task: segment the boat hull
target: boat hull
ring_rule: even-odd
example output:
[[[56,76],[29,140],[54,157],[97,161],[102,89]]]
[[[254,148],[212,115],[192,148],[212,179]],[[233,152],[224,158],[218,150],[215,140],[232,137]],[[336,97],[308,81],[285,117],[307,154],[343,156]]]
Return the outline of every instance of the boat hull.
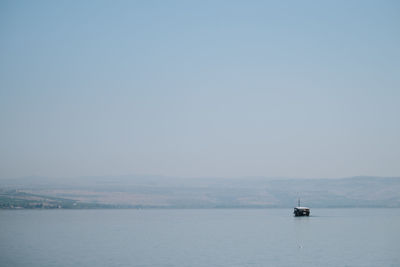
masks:
[[[310,214],[310,210],[307,208],[294,208],[294,212],[293,213],[295,217],[305,216],[309,216]]]

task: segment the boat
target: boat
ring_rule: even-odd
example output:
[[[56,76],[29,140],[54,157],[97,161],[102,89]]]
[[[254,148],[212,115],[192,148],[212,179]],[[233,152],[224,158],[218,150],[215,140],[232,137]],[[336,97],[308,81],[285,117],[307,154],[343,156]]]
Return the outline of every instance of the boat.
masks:
[[[300,204],[300,197],[298,200],[298,206],[294,208],[294,216],[298,217],[299,216],[309,216],[310,214],[310,209],[307,207],[302,207]]]

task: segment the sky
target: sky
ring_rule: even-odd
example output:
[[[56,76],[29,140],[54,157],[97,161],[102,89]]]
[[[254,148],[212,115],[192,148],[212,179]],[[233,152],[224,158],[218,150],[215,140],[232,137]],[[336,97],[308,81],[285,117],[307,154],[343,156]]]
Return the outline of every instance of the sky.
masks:
[[[0,179],[27,176],[71,177],[105,175],[146,174],[186,177],[241,177],[246,176],[321,178],[347,177],[358,175],[385,176],[400,176],[400,3],[395,1],[12,1],[2,0],[0,4]]]

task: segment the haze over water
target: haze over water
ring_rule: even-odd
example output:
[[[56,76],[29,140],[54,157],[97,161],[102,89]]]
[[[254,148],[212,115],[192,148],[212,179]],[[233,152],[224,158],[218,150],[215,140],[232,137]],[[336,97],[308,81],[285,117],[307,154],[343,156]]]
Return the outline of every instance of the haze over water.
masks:
[[[313,209],[311,217],[303,218],[292,217],[290,209],[244,210],[238,209],[192,210],[61,210],[0,211],[0,265],[5,267],[12,266],[32,266],[36,267],[59,266],[222,266],[295,266],[299,264],[309,266],[400,266],[399,241],[400,209]]]
[[[299,266],[400,266],[400,209],[314,209],[320,207],[400,207],[399,182],[400,160],[400,1],[394,1],[152,1],[55,1],[1,0],[0,5],[0,209],[0,266],[84,266]],[[312,212],[311,218],[292,218],[291,209],[262,209],[266,207],[289,207],[302,193]],[[152,208],[257,207],[261,209],[83,210],[100,207],[143,207]],[[276,179],[265,183],[264,176]],[[322,178],[313,180],[297,178]]]
[[[398,176],[400,172],[400,125],[397,118],[400,113],[400,34],[399,1],[336,1],[332,2],[296,1],[129,1],[6,1],[0,1],[0,179],[28,176],[67,177],[142,174],[189,177],[243,177],[252,176],[275,177],[333,178],[363,175],[376,176]]]

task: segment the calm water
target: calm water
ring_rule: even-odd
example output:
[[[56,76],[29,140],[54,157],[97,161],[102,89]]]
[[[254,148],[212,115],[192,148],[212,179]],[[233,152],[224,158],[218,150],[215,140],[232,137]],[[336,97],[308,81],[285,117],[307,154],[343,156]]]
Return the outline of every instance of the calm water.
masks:
[[[400,266],[400,209],[312,209],[312,216],[308,218],[292,218],[290,209],[251,210],[229,209],[215,210],[18,210],[0,210],[0,266],[190,266],[386,266]]]

